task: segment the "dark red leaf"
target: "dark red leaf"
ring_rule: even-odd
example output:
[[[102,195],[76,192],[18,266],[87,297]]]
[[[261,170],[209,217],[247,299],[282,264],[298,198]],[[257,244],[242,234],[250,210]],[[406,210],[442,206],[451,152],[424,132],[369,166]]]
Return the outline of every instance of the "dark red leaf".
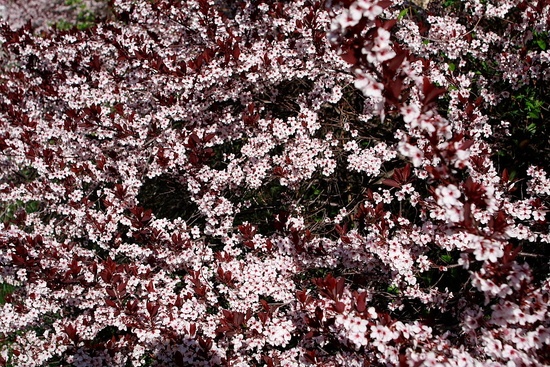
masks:
[[[126,308],[129,314],[133,314],[136,313],[139,307],[138,301],[137,299],[133,301],[128,301],[126,304]]]
[[[107,298],[105,300],[106,305],[114,308],[118,308],[117,304],[113,301]]]
[[[199,337],[199,346],[205,351],[209,351],[212,347],[213,343],[212,339],[208,338],[206,340],[201,337]]]
[[[77,341],[77,329],[71,324],[69,324],[64,327],[64,330],[67,335],[68,335],[69,339],[75,342]]]
[[[210,134],[206,134],[203,138],[203,142],[206,143],[210,142],[216,135],[215,133],[208,133]]]
[[[157,301],[149,302],[149,300],[146,304],[146,308],[149,314],[151,319],[154,318],[157,314],[160,306]]]
[[[116,298],[116,294],[114,290],[113,289],[109,287],[110,288],[106,288],[106,291],[109,296],[113,298]]]
[[[262,355],[262,360],[265,362],[267,367],[274,367],[273,360],[271,357],[264,355]]]
[[[502,173],[502,179],[506,184],[509,180],[509,177],[508,170],[505,168]]]
[[[386,8],[390,7],[393,3],[393,1],[389,0],[381,0],[376,3],[376,5],[381,7],[385,9]]]
[[[355,306],[358,312],[364,312],[366,309],[366,301],[367,293],[365,292],[361,292],[363,293],[356,294],[355,297]]]
[[[181,308],[184,302],[183,301],[183,300],[180,295],[178,295],[175,301],[174,305],[179,308],[180,306]]]
[[[461,150],[465,150],[469,148],[474,144],[474,140],[466,140],[460,145],[459,149]]]
[[[315,310],[315,316],[318,321],[322,321],[323,319],[324,313],[322,309],[318,306],[317,306]]]
[[[439,96],[447,92],[445,88],[438,88],[433,85],[429,79],[430,78],[424,77],[423,90],[424,98],[423,102],[425,106],[431,103],[436,100]]]
[[[356,64],[358,60],[353,49],[351,49],[341,55],[341,58],[348,63],[354,65]]]
[[[399,183],[392,179],[384,179],[382,182],[382,184],[392,187],[397,188],[401,188],[401,185]]]
[[[127,283],[125,282],[121,282],[117,287],[117,292],[118,292],[120,296],[124,296],[124,295],[126,292],[126,287]]]
[[[343,302],[337,301],[333,306],[335,311],[339,313],[343,313],[345,309],[345,304]]]
[[[189,335],[193,337],[196,335],[197,327],[198,326],[194,323],[191,323],[189,327]]]
[[[22,257],[15,254],[11,254],[12,260],[14,264],[15,265],[20,266],[24,266],[26,263],[25,259]]]
[[[176,351],[174,354],[174,361],[176,366],[181,367],[185,367],[186,365],[184,362],[183,356],[181,352],[180,351]]]
[[[397,20],[395,17],[394,19],[390,19],[384,22],[383,21],[382,28],[383,28],[389,31],[392,28],[397,24]],[[376,4],[381,7],[385,8],[390,6],[392,2],[390,1],[380,1]]]
[[[307,350],[304,357],[305,357],[308,362],[312,364],[317,364],[317,360],[316,353],[314,350]]]
[[[233,51],[232,53],[235,60],[238,61],[239,57],[241,53],[241,51],[238,45],[235,45],[233,49]]]

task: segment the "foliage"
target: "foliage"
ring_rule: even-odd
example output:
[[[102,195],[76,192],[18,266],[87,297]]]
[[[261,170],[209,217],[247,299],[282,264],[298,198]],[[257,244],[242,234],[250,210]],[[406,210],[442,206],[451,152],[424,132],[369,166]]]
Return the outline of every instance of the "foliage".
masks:
[[[91,2],[72,0],[57,8],[42,0],[8,4],[0,35],[0,311],[0,365],[215,366],[339,366],[392,365],[542,366],[550,364],[548,212],[550,193],[548,127],[548,38],[550,3],[544,0],[433,1],[423,6],[400,0],[284,1],[167,0]]]

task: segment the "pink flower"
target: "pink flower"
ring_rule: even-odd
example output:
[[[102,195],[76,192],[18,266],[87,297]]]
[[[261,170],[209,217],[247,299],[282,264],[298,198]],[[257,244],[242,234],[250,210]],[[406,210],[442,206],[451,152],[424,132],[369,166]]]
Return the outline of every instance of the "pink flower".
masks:
[[[412,103],[414,104],[404,105],[401,109],[401,114],[403,115],[403,119],[406,123],[410,123],[415,120],[420,116],[420,110],[418,106],[419,105]]]
[[[378,0],[358,0],[351,4],[349,9],[350,13],[354,19],[360,19],[362,16],[372,21],[379,15],[383,12],[383,8],[378,5],[377,6]]]
[[[487,260],[490,262],[497,262],[499,258],[500,258],[504,255],[503,248],[503,244],[497,241],[493,241],[486,239],[482,239],[477,245],[474,249],[474,254],[477,261],[483,261]]]
[[[451,184],[447,186],[440,186],[436,188],[435,192],[437,196],[437,201],[438,205],[448,208],[464,205],[457,199],[461,197],[461,193],[457,186]]]
[[[384,86],[382,83],[378,82],[370,75],[364,73],[360,71],[357,71],[357,76],[354,84],[356,88],[362,91],[365,96],[377,98],[382,98],[382,91],[384,90]]]

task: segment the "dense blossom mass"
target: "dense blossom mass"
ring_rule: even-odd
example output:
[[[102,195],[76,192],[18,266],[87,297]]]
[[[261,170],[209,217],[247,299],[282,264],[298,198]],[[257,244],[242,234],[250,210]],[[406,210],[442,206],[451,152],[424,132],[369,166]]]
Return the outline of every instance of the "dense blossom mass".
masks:
[[[450,0],[419,3],[402,0],[282,1],[242,0],[132,0],[48,2],[8,0],[0,9],[0,191],[0,365],[7,366],[412,366],[542,366],[550,364],[549,263],[550,148],[548,144],[550,41],[550,0]]]

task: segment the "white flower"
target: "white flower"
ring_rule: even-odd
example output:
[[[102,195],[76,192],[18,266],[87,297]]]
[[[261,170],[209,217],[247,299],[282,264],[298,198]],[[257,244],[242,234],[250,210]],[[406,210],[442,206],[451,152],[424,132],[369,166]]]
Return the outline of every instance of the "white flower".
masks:
[[[457,206],[462,206],[462,203],[458,199],[462,195],[457,186],[451,184],[447,186],[439,186],[435,191],[437,198],[437,204],[443,207],[450,208]]]

